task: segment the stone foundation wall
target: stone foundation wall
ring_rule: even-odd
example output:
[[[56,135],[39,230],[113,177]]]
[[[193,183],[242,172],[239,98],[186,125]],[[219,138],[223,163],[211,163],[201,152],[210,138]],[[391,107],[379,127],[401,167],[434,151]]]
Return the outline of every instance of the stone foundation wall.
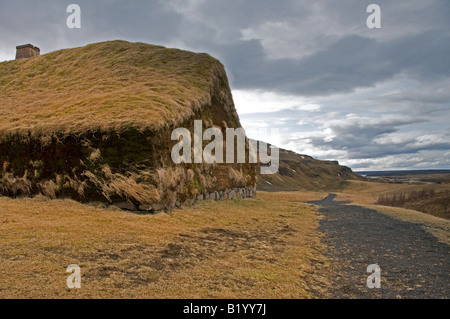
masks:
[[[159,204],[143,204],[138,206],[132,203],[127,202],[114,203],[110,205],[128,211],[145,214],[152,214],[162,212],[169,212],[176,208],[180,208],[196,204],[197,202],[205,200],[213,200],[218,201],[230,199],[230,200],[235,199],[254,198],[256,195],[256,186],[249,186],[249,187],[229,189],[202,194],[193,199],[185,201],[182,203],[178,200],[166,206]],[[103,203],[90,203],[96,205]]]

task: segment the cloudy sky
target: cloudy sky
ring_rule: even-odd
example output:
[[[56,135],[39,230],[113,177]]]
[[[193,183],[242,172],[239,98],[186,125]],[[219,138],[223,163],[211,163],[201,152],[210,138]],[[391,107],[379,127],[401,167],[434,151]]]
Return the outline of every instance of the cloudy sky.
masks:
[[[156,0],[136,1],[98,0],[80,1],[42,0],[36,1],[0,0],[0,61],[14,59],[16,45],[30,43],[40,47],[42,54],[64,48],[76,47],[95,42],[118,39],[155,44],[208,53],[222,61],[226,68],[241,121],[249,136],[320,159],[333,159],[356,170],[450,168],[450,0],[339,0]],[[68,29],[66,8],[71,2],[81,6],[81,29]],[[381,6],[381,29],[368,29],[366,22],[369,14],[365,11],[371,2]]]

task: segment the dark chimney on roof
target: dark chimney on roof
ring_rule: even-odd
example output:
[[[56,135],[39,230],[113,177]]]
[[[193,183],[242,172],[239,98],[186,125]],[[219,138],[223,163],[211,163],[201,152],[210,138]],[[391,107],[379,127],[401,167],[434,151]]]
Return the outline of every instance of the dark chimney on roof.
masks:
[[[16,60],[18,59],[27,58],[40,55],[40,49],[30,44],[24,44],[26,45],[21,45],[16,47]]]

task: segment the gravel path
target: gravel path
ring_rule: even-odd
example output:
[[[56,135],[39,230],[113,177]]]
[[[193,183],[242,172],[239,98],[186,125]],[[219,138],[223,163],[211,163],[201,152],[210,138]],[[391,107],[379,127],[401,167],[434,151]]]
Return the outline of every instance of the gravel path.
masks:
[[[401,221],[373,210],[353,205],[342,205],[342,203],[333,201],[336,195],[331,194],[323,200],[309,203],[324,206],[318,210],[323,217],[320,221],[319,229],[324,235],[324,242],[329,246],[329,254],[332,259],[331,272],[334,276],[334,285],[328,290],[334,298],[450,298],[450,247],[446,244],[439,241],[419,224]],[[381,288],[369,289],[366,282],[370,273],[365,272],[370,264],[377,264],[381,269]]]

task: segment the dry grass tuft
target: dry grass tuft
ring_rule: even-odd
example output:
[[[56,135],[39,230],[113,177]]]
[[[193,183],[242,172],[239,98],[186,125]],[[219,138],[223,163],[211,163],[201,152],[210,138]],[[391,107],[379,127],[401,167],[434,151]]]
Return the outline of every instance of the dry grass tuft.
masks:
[[[242,170],[238,171],[231,167],[229,167],[228,174],[228,176],[231,181],[233,186],[236,187],[244,187],[246,184],[246,180],[242,172]]]
[[[103,196],[110,202],[112,202],[112,196],[118,196],[129,201],[139,203],[151,203],[158,202],[160,198],[158,191],[152,184],[138,183],[135,180],[140,177],[139,174],[128,172],[128,176],[125,176],[119,173],[113,173],[107,164],[102,167],[102,174],[94,174],[90,171],[86,171],[83,173],[94,185],[100,189]]]
[[[24,176],[20,178],[14,177],[11,173],[5,172],[2,174],[2,178],[0,178],[0,193],[7,194],[14,197],[21,195],[27,195],[31,194],[32,183],[27,177],[28,173],[26,170]],[[7,166],[3,165],[5,170]]]
[[[217,178],[211,174],[212,165],[202,165],[193,169],[187,169],[181,165],[173,167],[166,167],[157,169],[158,181],[157,180],[158,190],[161,195],[162,202],[167,203],[173,203],[177,198],[183,201],[187,199],[192,199],[198,194],[208,192],[212,190],[217,182]]]
[[[52,180],[45,180],[47,181],[40,182],[38,185],[39,188],[41,193],[42,194],[47,197],[51,199],[56,199],[57,195],[57,193],[61,190],[60,185],[59,185]]]
[[[93,163],[95,163],[101,159],[101,153],[100,149],[93,149],[90,155],[89,156],[89,160]]]
[[[194,173],[192,170],[187,171],[183,166],[177,166],[173,168],[161,168],[157,169],[158,181],[158,190],[160,194],[164,194],[162,200],[165,202],[170,203],[175,201],[177,197],[177,193],[183,193],[187,184],[193,183]]]

